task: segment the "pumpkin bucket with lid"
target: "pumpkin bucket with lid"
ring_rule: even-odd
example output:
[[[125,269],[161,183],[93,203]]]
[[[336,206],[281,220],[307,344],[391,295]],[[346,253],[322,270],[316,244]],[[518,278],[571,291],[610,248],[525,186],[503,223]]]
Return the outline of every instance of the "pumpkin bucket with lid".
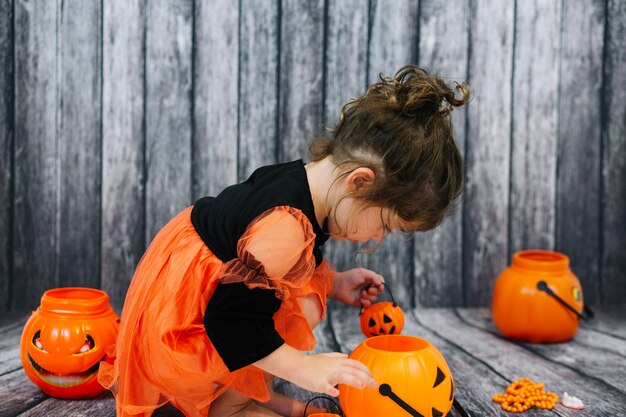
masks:
[[[503,271],[495,282],[492,300],[492,315],[495,324],[502,334],[509,339],[538,343],[566,341],[573,337],[579,326],[579,319],[588,317],[585,311],[581,285],[578,279],[569,268],[569,258],[561,253],[543,250],[528,250],[515,253],[511,265]]]
[[[28,377],[47,394],[58,398],[72,399],[95,397],[105,389],[96,379],[100,361],[113,362],[113,348],[118,334],[119,318],[110,306],[109,297],[104,291],[90,288],[71,287],[51,289],[43,294],[40,305],[28,320],[21,335],[20,350],[22,365]]]

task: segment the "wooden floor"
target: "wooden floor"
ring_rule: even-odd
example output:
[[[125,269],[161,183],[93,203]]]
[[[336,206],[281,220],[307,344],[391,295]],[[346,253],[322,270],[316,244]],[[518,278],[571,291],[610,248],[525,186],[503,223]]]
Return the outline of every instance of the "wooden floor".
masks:
[[[521,415],[528,416],[616,417],[626,415],[626,309],[596,311],[596,319],[583,325],[573,340],[567,343],[543,345],[510,342],[500,336],[491,321],[488,309],[419,309],[406,312],[407,318],[404,334],[416,335],[430,341],[442,352],[455,378],[455,397],[460,408],[453,408],[448,416],[511,416],[490,400],[493,395],[504,390],[509,383],[521,377],[528,377],[538,382],[544,382],[546,390],[555,392],[561,397],[564,391],[583,400],[587,409],[581,411],[571,410],[559,405],[552,411],[532,409]],[[19,338],[26,319],[25,315],[10,315],[0,319],[0,416],[114,416],[114,399],[107,393],[95,399],[78,401],[65,401],[48,397],[26,378],[19,359]],[[327,320],[315,330],[318,341],[317,351],[352,351],[362,340],[356,311],[332,308]],[[277,389],[303,399],[311,398],[312,394],[296,389],[291,385],[279,380]],[[159,417],[183,415],[171,407],[166,407],[153,414]]]

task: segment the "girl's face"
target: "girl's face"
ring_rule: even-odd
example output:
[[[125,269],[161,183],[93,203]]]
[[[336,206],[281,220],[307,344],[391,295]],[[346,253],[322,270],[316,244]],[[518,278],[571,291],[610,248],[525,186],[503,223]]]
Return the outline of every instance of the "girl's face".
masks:
[[[386,223],[389,218],[389,209],[378,207],[367,207],[362,209],[355,206],[355,200],[352,198],[345,198],[340,201],[328,218],[328,226],[329,232],[335,240],[348,240],[354,243],[357,242],[364,243],[369,240],[373,240],[377,242],[382,241],[391,227]]]

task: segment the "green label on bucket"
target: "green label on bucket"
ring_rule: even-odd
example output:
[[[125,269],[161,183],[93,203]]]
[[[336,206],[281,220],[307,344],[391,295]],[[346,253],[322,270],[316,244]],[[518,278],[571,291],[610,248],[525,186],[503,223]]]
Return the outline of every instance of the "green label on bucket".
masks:
[[[572,294],[575,301],[580,302],[581,300],[581,292],[579,288],[577,287],[572,287]]]

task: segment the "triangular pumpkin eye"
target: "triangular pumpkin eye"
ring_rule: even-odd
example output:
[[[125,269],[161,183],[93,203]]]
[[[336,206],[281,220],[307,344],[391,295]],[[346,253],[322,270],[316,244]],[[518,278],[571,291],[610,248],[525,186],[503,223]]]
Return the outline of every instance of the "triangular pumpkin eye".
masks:
[[[433,417],[442,417],[443,415],[443,413],[438,410],[434,408],[432,408],[431,412]]]
[[[449,401],[452,401],[453,400],[454,390],[454,383],[452,379],[451,380],[451,389],[450,394]]]
[[[385,313],[383,316],[383,322],[386,323],[391,323],[392,321],[391,317],[390,319]]]
[[[374,318],[370,318],[369,321],[368,325],[370,326],[368,327],[372,327],[376,325],[376,322],[372,319]]]
[[[434,388],[436,387],[443,382],[445,378],[445,374],[443,373],[439,367],[437,367],[437,376],[434,384],[433,387]]]

